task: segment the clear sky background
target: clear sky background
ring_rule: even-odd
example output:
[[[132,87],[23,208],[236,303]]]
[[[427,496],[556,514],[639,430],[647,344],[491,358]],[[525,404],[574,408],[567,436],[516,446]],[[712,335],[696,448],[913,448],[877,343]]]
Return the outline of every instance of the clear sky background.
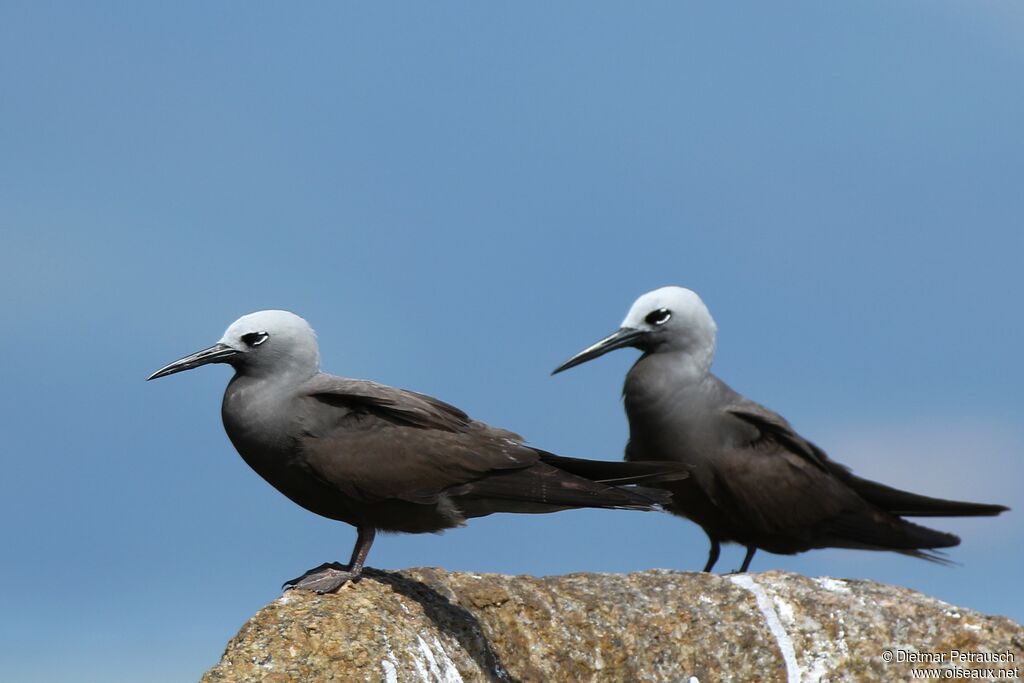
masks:
[[[326,560],[347,560],[355,532],[297,508],[248,469],[223,435],[218,406],[231,370],[214,366],[148,384],[143,379],[161,365],[216,341],[229,322],[253,309],[288,308],[306,317],[319,332],[324,370],[428,392],[568,456],[619,459],[627,434],[619,388],[635,352],[623,350],[553,379],[547,373],[565,358],[617,327],[634,297],[659,285],[681,284],[701,292],[720,325],[716,372],[741,392],[773,408],[859,474],[925,493],[1008,504],[1019,509],[995,519],[933,521],[964,538],[948,568],[896,555],[834,550],[789,557],[759,554],[752,568],[894,582],[973,609],[1024,619],[1024,560],[1021,261],[1024,256],[1024,5],[1012,2],[475,3],[61,3],[8,1],[0,5],[0,293],[5,322],[0,339],[0,542],[0,679],[23,681],[176,681],[197,679],[246,619],[279,593],[280,582]],[[495,516],[443,535],[379,537],[368,564],[385,569],[434,564],[455,570],[534,574],[702,567],[708,546],[698,527],[667,515],[586,511],[543,516]],[[730,546],[718,566],[738,567],[743,551]]]

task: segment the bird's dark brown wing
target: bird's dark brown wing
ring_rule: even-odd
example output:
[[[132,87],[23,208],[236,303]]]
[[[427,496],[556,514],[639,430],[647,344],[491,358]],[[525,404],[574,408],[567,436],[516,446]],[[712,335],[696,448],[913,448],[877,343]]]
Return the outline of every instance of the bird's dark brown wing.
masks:
[[[319,374],[302,387],[303,393],[328,403],[357,410],[362,409],[394,422],[419,427],[455,432],[468,428],[473,422],[466,413],[454,406],[427,395],[399,389],[369,381],[343,378],[325,374]],[[520,439],[517,435],[501,430],[492,430],[511,438]]]
[[[826,472],[831,472],[830,461],[824,451],[811,442],[803,438],[783,417],[767,408],[751,401],[746,401],[741,404],[726,407],[727,412],[757,429],[760,435],[752,445],[756,447],[765,443],[774,444],[801,457]],[[775,451],[769,448],[769,452]]]
[[[371,382],[320,375],[303,387],[303,400],[307,401],[306,420],[300,427],[298,439],[301,456],[299,464],[312,475],[358,500],[370,502],[392,499],[421,503],[435,502],[447,489],[474,481],[494,472],[527,468],[539,460],[538,454],[518,441],[517,435],[473,421],[462,411],[437,399]]]
[[[905,491],[856,476],[849,468],[830,459],[821,448],[800,436],[784,418],[764,407],[752,402],[745,402],[739,406],[728,408],[729,413],[758,428],[762,440],[774,444],[809,461],[837,479],[866,501],[891,514],[901,516],[985,516],[996,515],[1008,509],[1004,506],[934,498]]]
[[[830,546],[861,548],[881,548],[912,551],[917,548],[947,547],[959,542],[955,536],[907,522],[879,503],[859,483],[874,484],[853,476],[848,468],[831,460],[821,449],[798,434],[784,418],[752,401],[728,407],[728,412],[756,428],[759,435],[746,449],[737,449],[721,460],[716,472],[720,497],[729,499],[727,507],[738,512],[761,547],[780,552]],[[877,484],[878,491],[896,491]]]
[[[721,512],[732,518],[732,524],[762,536],[814,533],[822,523],[846,509],[859,508],[855,495],[814,463],[776,443],[766,442],[755,448],[737,448],[724,451],[715,460],[713,481],[708,485]]]
[[[541,453],[523,443],[518,435],[470,419],[463,411],[431,397],[374,383],[320,375],[303,388],[308,406],[298,437],[300,457],[295,464],[319,480],[358,501],[377,502],[393,499],[425,504],[435,503],[442,495],[475,500],[474,514],[484,514],[504,508],[480,502],[488,499],[534,503],[550,506],[627,507],[648,508],[652,500],[578,476],[541,460]]]
[[[850,470],[830,460],[823,450],[802,436],[779,414],[757,403],[744,399],[726,407],[726,412],[756,429],[756,437],[744,448],[730,452],[716,472],[723,495],[730,496],[734,507],[743,511],[743,516],[763,534],[781,533],[787,530],[794,535],[823,533],[831,521],[850,515],[858,519],[875,517],[868,506],[843,480]]]
[[[926,517],[995,516],[1010,509],[1006,506],[995,504],[987,504],[935,498],[898,489],[853,475],[847,468],[840,466],[843,470],[835,473],[862,497],[877,506],[893,514],[901,516]]]
[[[539,460],[538,455],[530,449],[510,442],[463,433],[396,424],[373,413],[356,415],[344,425],[325,433],[305,433],[300,440],[301,464],[313,475],[357,500],[368,502],[397,499],[418,503],[433,503],[449,489],[475,481],[498,472],[528,468]]]

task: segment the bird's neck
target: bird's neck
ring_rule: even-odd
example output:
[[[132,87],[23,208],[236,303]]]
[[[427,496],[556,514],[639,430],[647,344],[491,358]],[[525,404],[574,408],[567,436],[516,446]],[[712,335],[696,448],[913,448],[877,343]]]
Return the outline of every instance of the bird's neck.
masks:
[[[655,374],[676,385],[685,385],[702,382],[709,374],[714,355],[714,346],[697,349],[689,348],[685,350],[663,349],[646,353],[636,362],[633,369],[642,369],[648,374]]]
[[[236,373],[226,388],[222,405],[222,418],[226,432],[238,451],[249,461],[252,450],[275,450],[279,447],[285,448],[284,437],[287,433],[288,407],[301,383],[284,374],[269,376],[247,373]],[[282,443],[275,443],[280,435]]]
[[[289,386],[296,386],[311,378],[319,372],[319,360],[315,352],[311,355],[295,353],[287,355],[278,355],[235,365],[235,380],[257,380],[276,387]]]
[[[673,404],[679,395],[685,393],[707,381],[709,377],[709,364],[687,353],[669,351],[657,353],[647,353],[640,357],[627,374],[623,390],[627,413],[632,417],[649,410],[659,412],[664,404]]]

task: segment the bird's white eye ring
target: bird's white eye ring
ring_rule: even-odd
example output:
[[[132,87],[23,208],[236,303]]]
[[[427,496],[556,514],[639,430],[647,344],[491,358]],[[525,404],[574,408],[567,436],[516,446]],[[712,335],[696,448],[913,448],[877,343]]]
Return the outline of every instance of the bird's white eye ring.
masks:
[[[241,336],[241,340],[249,347],[256,347],[263,343],[269,338],[269,334],[266,332],[253,332]]]
[[[666,308],[660,308],[660,309],[653,311],[646,316],[645,320],[648,324],[657,325],[664,325],[671,317],[671,311]]]

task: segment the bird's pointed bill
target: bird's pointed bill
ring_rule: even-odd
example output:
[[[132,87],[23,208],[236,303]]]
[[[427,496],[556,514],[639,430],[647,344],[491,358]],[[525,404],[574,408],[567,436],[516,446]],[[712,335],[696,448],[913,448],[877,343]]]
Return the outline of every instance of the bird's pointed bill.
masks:
[[[182,358],[161,368],[148,377],[147,381],[188,370],[211,363],[226,362],[240,352],[233,348],[221,343],[212,346]]]
[[[640,337],[644,334],[644,330],[628,327],[623,327],[578,353],[572,357],[552,372],[552,376],[605,354],[610,351],[620,348],[634,345]]]

